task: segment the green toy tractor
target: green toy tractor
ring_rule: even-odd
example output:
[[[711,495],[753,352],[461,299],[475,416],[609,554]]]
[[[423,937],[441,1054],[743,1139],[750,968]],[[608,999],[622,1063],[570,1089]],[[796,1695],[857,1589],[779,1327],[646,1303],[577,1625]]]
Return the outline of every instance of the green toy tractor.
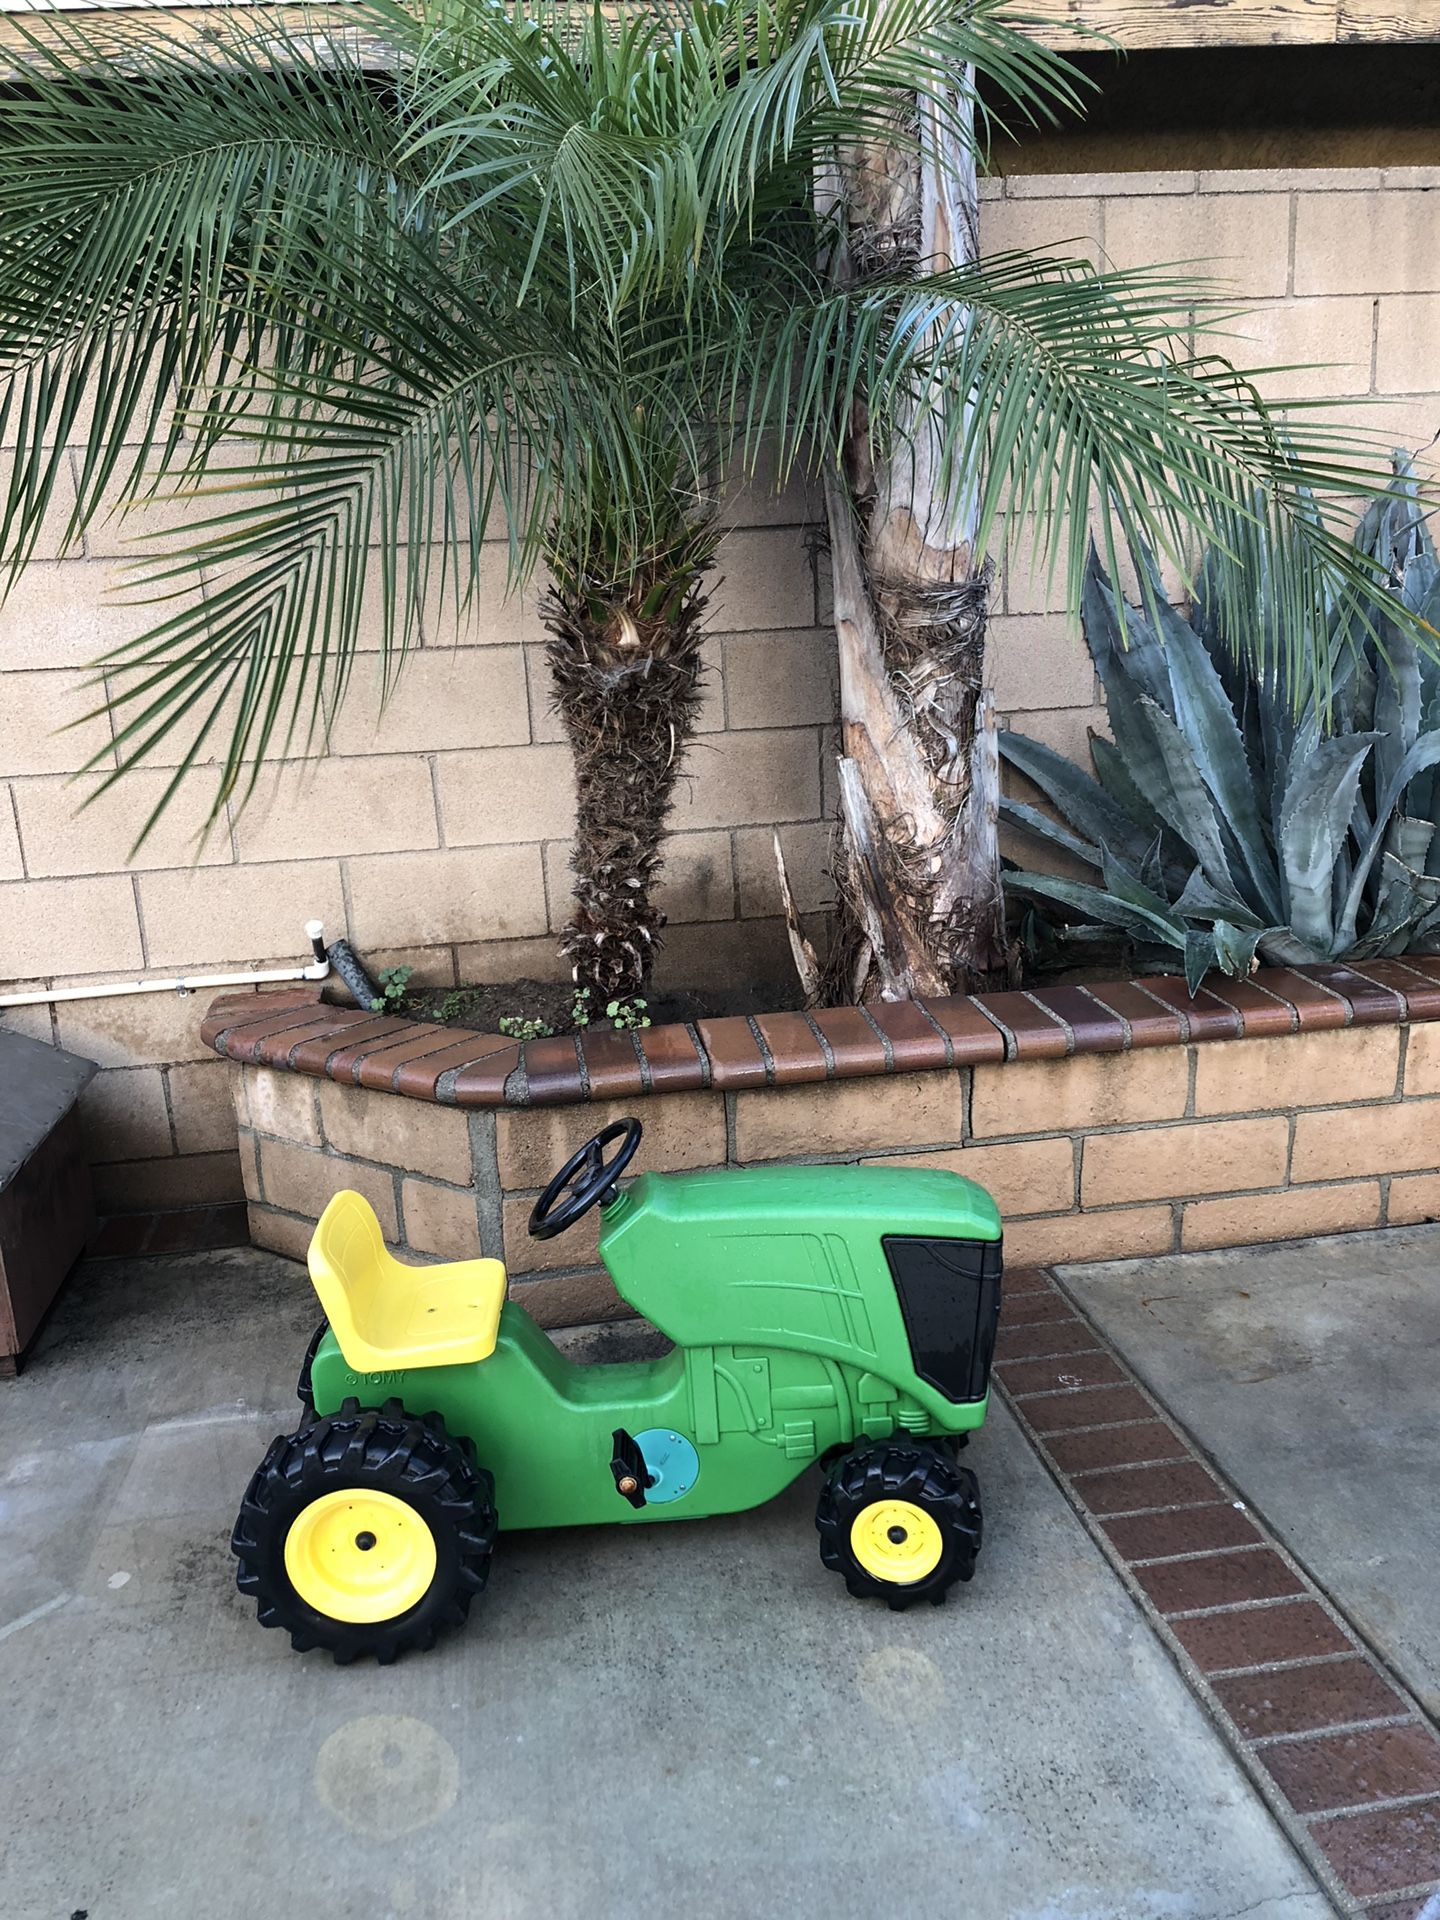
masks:
[[[851,1593],[903,1607],[971,1577],[982,1537],[978,1483],[955,1455],[984,1420],[1001,1285],[1001,1219],[988,1193],[949,1171],[796,1165],[620,1179],[642,1137],[632,1118],[604,1128],[563,1166],[535,1205],[529,1232],[547,1239],[601,1207],[600,1254],[621,1296],[674,1344],[656,1360],[574,1365],[513,1300],[499,1260],[411,1268],[388,1254],[372,1209],[354,1192],[334,1196],[310,1246],[310,1273],[326,1314],[301,1370],[302,1426],[271,1444],[245,1495],[232,1539],[241,1590],[256,1597],[261,1624],[288,1629],[294,1648],[389,1661],[462,1621],[486,1581],[496,1530],[665,1521],[738,1512],[770,1500],[814,1462],[825,1471],[816,1517],[823,1563],[843,1575]]]

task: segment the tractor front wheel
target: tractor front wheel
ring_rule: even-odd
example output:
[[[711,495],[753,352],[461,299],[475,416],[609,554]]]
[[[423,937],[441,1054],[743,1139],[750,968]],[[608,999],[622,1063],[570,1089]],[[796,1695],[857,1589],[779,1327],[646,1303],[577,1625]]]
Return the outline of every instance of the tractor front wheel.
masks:
[[[880,1597],[898,1611],[923,1598],[939,1605],[954,1582],[971,1579],[982,1536],[979,1488],[974,1472],[959,1466],[945,1449],[922,1441],[910,1444],[884,1443],[856,1448],[836,1461],[819,1498],[816,1519],[823,1564],[844,1576],[849,1592],[858,1598]]]
[[[406,1650],[430,1648],[441,1630],[464,1623],[474,1595],[485,1587],[496,1525],[491,1475],[476,1467],[469,1444],[448,1436],[438,1415],[417,1420],[394,1401],[377,1413],[349,1400],[340,1411],[273,1442],[247,1489],[232,1537],[239,1589],[257,1600],[260,1625],[286,1629],[296,1650],[326,1649],[341,1664],[369,1654],[385,1665]]]

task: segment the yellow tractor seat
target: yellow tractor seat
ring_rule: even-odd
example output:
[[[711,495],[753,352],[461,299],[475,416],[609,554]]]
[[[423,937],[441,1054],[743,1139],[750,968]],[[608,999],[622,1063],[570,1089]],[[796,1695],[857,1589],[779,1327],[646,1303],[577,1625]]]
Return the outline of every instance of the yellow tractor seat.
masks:
[[[503,1262],[488,1258],[424,1267],[408,1265],[389,1254],[375,1212],[361,1194],[343,1189],[330,1200],[316,1227],[308,1252],[310,1277],[348,1366],[359,1371],[450,1365],[481,1361],[493,1353],[508,1280]]]

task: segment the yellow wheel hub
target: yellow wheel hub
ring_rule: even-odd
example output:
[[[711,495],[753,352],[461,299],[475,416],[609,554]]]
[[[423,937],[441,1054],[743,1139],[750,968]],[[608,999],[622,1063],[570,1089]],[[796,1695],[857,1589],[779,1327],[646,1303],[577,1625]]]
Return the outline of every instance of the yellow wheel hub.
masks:
[[[322,1495],[303,1508],[292,1523],[285,1540],[284,1561],[289,1582],[304,1603],[326,1617],[348,1623],[371,1624],[396,1618],[416,1605],[428,1591],[436,1572],[437,1556],[433,1534],[421,1515],[403,1499],[378,1490],[346,1489]]]
[[[943,1553],[943,1537],[935,1519],[921,1507],[908,1501],[889,1499],[870,1503],[855,1517],[850,1530],[850,1547],[859,1566],[874,1579],[896,1585],[910,1585],[924,1579],[937,1568]]]

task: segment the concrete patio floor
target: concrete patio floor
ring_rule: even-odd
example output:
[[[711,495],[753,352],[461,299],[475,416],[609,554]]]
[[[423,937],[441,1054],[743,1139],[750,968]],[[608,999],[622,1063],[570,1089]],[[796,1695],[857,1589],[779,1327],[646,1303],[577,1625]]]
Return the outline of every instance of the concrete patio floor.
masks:
[[[0,1908],[7,1920],[156,1920],[302,1914],[324,1920],[476,1920],[493,1916],[942,1916],[954,1920],[1301,1920],[1333,1911],[1112,1571],[1002,1407],[970,1452],[987,1497],[987,1541],[976,1580],[943,1607],[899,1615],[851,1601],[818,1561],[811,1476],[757,1515],[662,1528],[501,1537],[491,1584],[464,1633],[389,1669],[336,1667],[260,1630],[234,1585],[227,1538],[241,1489],[271,1434],[294,1425],[293,1375],[317,1311],[300,1267],[250,1251],[89,1265],[78,1272],[24,1374],[0,1389],[0,1657],[6,1737],[0,1759]]]
[[[1075,1299],[1143,1381],[1187,1429],[1434,1716],[1440,1709],[1440,1225],[1056,1270]]]

